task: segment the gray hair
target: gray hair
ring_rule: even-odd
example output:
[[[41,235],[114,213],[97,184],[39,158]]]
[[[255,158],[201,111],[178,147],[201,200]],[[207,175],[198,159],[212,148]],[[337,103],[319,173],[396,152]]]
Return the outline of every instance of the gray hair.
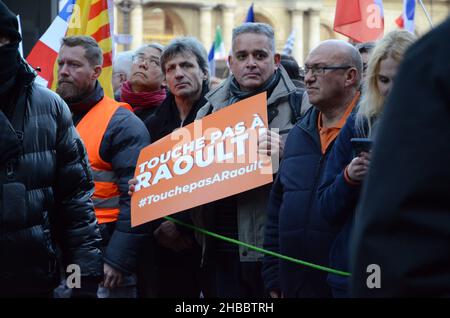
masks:
[[[99,65],[103,65],[103,52],[94,38],[90,36],[71,36],[65,37],[61,40],[61,46],[66,46],[71,47],[82,46],[85,50],[85,57],[89,62],[91,66]]]
[[[155,42],[152,43],[143,45],[134,52],[137,53],[138,53],[144,49],[149,48],[153,48],[158,50],[163,53],[164,47],[162,44]]]
[[[165,64],[170,60],[176,55],[181,54],[190,53],[194,55],[200,68],[207,74],[207,83],[209,83],[209,78],[210,76],[208,68],[208,61],[206,49],[204,47],[196,38],[192,37],[180,37],[173,40],[165,47],[163,51],[160,59],[161,63],[161,67],[164,74],[166,73]]]
[[[265,35],[269,39],[270,43],[270,48],[273,53],[275,53],[275,38],[273,28],[269,25],[265,23],[256,23],[248,22],[234,28],[232,32],[232,49],[234,52],[235,41],[237,37],[241,34],[247,33],[260,34]]]
[[[117,53],[114,59],[113,64],[113,73],[124,73],[127,75],[127,79],[130,74],[132,65],[132,61],[133,53],[132,51],[123,51],[125,52],[121,52]]]
[[[358,86],[362,79],[363,69],[363,63],[361,55],[357,49],[355,47],[354,49],[350,49],[350,53],[348,63],[356,68],[358,73]]]

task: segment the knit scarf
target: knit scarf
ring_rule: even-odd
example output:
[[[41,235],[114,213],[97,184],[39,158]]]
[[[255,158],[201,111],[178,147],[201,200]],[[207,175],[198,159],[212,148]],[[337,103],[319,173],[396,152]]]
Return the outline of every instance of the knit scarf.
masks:
[[[162,104],[162,103],[166,97],[166,90],[162,89],[152,92],[133,92],[129,80],[123,83],[121,90],[121,98],[120,96],[121,101],[125,102],[131,105],[134,111],[142,109],[154,108]]]
[[[231,94],[229,102],[231,104],[244,99],[258,94],[262,92],[267,91],[267,97],[268,99],[275,88],[279,81],[281,77],[281,73],[279,69],[277,69],[273,76],[270,77],[262,86],[257,89],[250,91],[242,91],[238,83],[234,77],[231,82],[230,89]]]

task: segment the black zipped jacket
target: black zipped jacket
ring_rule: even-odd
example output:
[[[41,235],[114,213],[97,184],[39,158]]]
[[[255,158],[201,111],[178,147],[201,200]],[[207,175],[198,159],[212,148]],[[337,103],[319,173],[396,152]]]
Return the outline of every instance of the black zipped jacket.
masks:
[[[97,283],[103,276],[103,266],[100,248],[101,238],[90,197],[94,187],[84,146],[72,123],[71,114],[66,104],[58,95],[34,82],[35,75],[24,62],[17,77],[16,85],[23,85],[18,94],[25,96],[23,122],[23,138],[19,153],[0,164],[0,296],[31,296],[51,294],[52,289],[58,285],[60,278],[56,252],[57,248],[61,251],[61,260],[64,270],[70,264],[78,265],[81,271],[82,284],[84,280]],[[10,117],[0,116],[1,126],[10,128],[10,132],[18,129],[12,129]],[[2,143],[1,148],[7,149],[10,145]],[[7,140],[4,136],[0,136],[0,140]],[[1,130],[2,135],[9,130]]]

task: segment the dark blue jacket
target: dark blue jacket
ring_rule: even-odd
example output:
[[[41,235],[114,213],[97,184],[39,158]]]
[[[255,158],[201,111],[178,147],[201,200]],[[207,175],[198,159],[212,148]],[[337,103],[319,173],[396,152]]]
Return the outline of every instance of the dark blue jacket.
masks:
[[[295,125],[290,132],[285,145],[284,154],[277,177],[272,188],[270,196],[266,226],[264,248],[295,258],[321,265],[328,266],[329,251],[337,231],[323,219],[317,207],[316,193],[321,181],[323,172],[332,144],[327,148],[326,154],[322,154],[317,122],[319,111],[313,107],[306,114],[304,118]],[[267,291],[280,290],[285,297],[331,297],[331,291],[326,282],[327,273],[270,256],[265,256],[263,263],[263,277]]]
[[[353,151],[350,139],[356,137],[363,137],[355,127],[355,115],[353,112],[347,120],[346,124],[342,128],[330,154],[325,170],[323,182],[318,191],[318,205],[322,216],[331,226],[340,228],[340,230],[332,246],[330,253],[330,265],[332,268],[344,271],[348,271],[349,249],[350,236],[353,225],[353,221],[354,213],[359,195],[360,189],[360,185],[352,185],[345,180],[344,171],[353,158]],[[333,274],[329,274],[327,279],[332,288],[342,291],[348,291],[348,277]]]

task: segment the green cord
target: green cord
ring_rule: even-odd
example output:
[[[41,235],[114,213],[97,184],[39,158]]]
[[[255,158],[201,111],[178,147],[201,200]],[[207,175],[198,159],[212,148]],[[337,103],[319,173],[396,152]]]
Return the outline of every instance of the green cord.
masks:
[[[201,228],[196,227],[178,220],[171,217],[166,216],[165,219],[189,228],[201,233],[211,236],[218,239],[246,247],[253,250],[269,255],[283,259],[294,263],[306,266],[319,270],[343,276],[350,276],[352,275],[348,272],[341,271],[318,265],[286,256],[281,254],[266,250],[243,242],[220,235],[206,230]]]

